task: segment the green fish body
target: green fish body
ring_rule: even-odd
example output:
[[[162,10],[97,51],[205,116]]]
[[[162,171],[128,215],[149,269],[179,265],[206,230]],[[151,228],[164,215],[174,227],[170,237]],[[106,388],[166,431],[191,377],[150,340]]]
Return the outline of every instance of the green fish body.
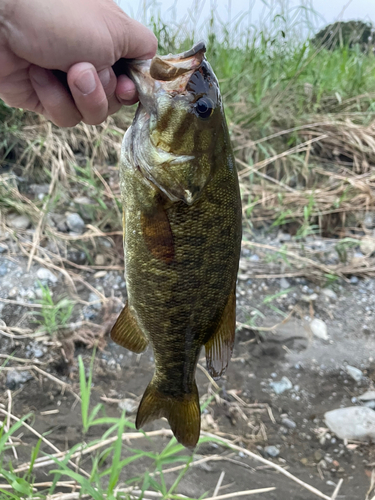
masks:
[[[142,398],[136,420],[137,429],[157,418],[166,417],[178,441],[191,448],[197,444],[200,432],[200,416],[199,397],[195,379],[196,368],[201,348],[205,346],[208,371],[215,380],[224,373],[232,353],[235,329],[236,282],[241,242],[241,202],[237,175],[217,79],[204,56],[205,48],[202,42],[186,53],[175,56],[156,57],[151,61],[134,61],[131,65],[131,76],[135,83],[140,97],[140,103],[133,123],[124,136],[120,172],[120,185],[124,209],[124,243],[127,302],[111,333],[112,340],[136,353],[144,351],[150,342],[154,351],[155,373]]]

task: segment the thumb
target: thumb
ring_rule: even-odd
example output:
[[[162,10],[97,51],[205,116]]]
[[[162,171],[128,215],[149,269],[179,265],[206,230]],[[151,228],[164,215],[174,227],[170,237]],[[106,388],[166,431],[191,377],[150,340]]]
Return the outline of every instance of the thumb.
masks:
[[[147,28],[142,24],[126,15],[125,19],[123,23],[122,33],[118,33],[121,38],[122,36],[121,52],[119,58],[151,59],[156,53],[158,45],[156,36]]]

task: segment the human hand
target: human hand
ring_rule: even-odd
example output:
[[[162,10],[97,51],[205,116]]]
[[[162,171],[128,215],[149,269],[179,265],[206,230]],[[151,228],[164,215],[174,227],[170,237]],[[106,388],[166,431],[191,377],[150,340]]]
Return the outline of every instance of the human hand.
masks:
[[[146,27],[129,17],[111,0],[27,0],[0,0],[0,97],[10,106],[26,109],[42,114],[59,126],[70,127],[82,121],[88,124],[99,124],[125,104],[132,104],[138,101],[134,84],[126,75],[116,76],[111,66],[121,58],[132,58],[147,59],[154,56],[157,46],[156,38]],[[67,73],[67,81],[71,94],[51,71],[56,69]]]

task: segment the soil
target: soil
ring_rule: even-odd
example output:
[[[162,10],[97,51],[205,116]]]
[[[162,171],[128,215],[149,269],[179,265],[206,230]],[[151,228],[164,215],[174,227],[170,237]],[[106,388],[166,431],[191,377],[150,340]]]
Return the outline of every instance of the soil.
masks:
[[[293,314],[273,331],[255,331],[249,327],[239,328],[232,361],[226,374],[218,384],[221,389],[217,398],[212,401],[202,418],[202,429],[222,435],[284,467],[294,475],[330,496],[340,478],[345,480],[337,498],[365,500],[375,459],[375,447],[367,443],[345,443],[328,431],[323,415],[328,410],[360,404],[357,397],[373,387],[375,379],[375,279],[340,281],[335,284],[336,296],[326,297],[319,286],[302,278],[288,278],[287,284],[276,279],[253,280],[241,272],[238,287],[238,321],[242,324],[251,318],[263,327],[278,324],[293,308]],[[206,492],[212,493],[222,471],[226,474],[220,493],[275,486],[276,490],[258,497],[282,500],[309,500],[317,497],[289,479],[240,453],[235,453],[215,444],[203,444],[195,451],[199,455],[221,454],[225,460],[207,462],[191,469],[181,483],[179,493],[198,497]],[[71,392],[62,393],[59,385],[33,371],[34,377],[12,392],[13,412],[18,418],[31,412],[36,416],[32,426],[40,433],[46,433],[58,448],[64,450],[83,440],[89,441],[101,437],[105,430],[99,426],[91,429],[86,437],[82,435],[80,406]],[[103,403],[106,416],[120,416],[118,401],[126,398],[138,401],[153,373],[153,359],[151,349],[139,357],[112,343],[107,336],[105,347],[96,353],[91,404]],[[92,351],[77,343],[73,363],[66,363],[56,343],[14,339],[0,335],[0,353],[33,360],[38,349],[39,366],[70,385],[73,391],[79,392],[77,362],[77,355],[82,354],[87,367]],[[0,267],[3,271],[0,288],[0,298],[26,302],[38,285],[36,275],[40,265],[34,263],[28,273],[26,259],[17,252],[15,245],[3,236],[9,250],[0,254]],[[111,271],[96,279],[92,274],[83,272],[84,279],[108,296],[113,295],[123,301],[126,295],[122,271]],[[27,307],[3,301],[0,318],[9,326],[30,326],[30,312]],[[75,308],[75,319],[87,318],[100,324],[106,311],[86,305]],[[327,326],[328,341],[312,336],[309,324],[312,317],[321,318]],[[22,437],[24,445],[19,447],[19,464],[30,459],[30,445],[35,445],[35,437],[25,431]],[[277,395],[269,384],[285,376],[291,381],[293,388]],[[143,449],[160,450],[168,438],[159,437],[151,441],[143,440],[135,444]],[[212,392],[212,386],[204,373],[198,369],[197,380],[201,396]],[[68,288],[56,271],[57,283],[49,285],[55,297],[59,297]],[[0,403],[7,404],[6,379],[9,370],[0,372]],[[360,383],[353,380],[344,369],[347,364],[359,368],[364,375]],[[139,462],[126,466],[122,479],[136,476],[140,466]],[[267,455],[265,446],[277,446],[280,455],[273,458]],[[167,422],[158,421],[147,426],[147,430],[164,428]],[[252,256],[245,250],[241,260],[243,269]],[[37,480],[46,480],[46,470],[36,470]],[[80,299],[89,300],[89,289],[80,290]],[[58,414],[44,414],[49,410],[58,410]],[[42,445],[43,452],[51,452],[46,445]],[[172,481],[177,475],[171,472],[168,477]],[[242,399],[237,402],[232,392]],[[285,418],[293,422],[286,425]],[[103,402],[102,397],[112,398]]]

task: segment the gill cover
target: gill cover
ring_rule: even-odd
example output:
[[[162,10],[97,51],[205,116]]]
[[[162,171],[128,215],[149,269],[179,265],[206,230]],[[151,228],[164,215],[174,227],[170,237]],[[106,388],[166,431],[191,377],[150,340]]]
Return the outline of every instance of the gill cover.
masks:
[[[206,46],[201,42],[187,52],[174,56],[156,56],[150,61],[133,61],[129,70],[139,94],[140,102],[131,130],[131,135],[127,140],[133,157],[132,162],[141,172],[146,180],[153,184],[172,201],[182,201],[190,206],[197,200],[212,176],[212,158],[215,141],[215,130],[221,122],[222,110],[218,83],[204,55]]]

